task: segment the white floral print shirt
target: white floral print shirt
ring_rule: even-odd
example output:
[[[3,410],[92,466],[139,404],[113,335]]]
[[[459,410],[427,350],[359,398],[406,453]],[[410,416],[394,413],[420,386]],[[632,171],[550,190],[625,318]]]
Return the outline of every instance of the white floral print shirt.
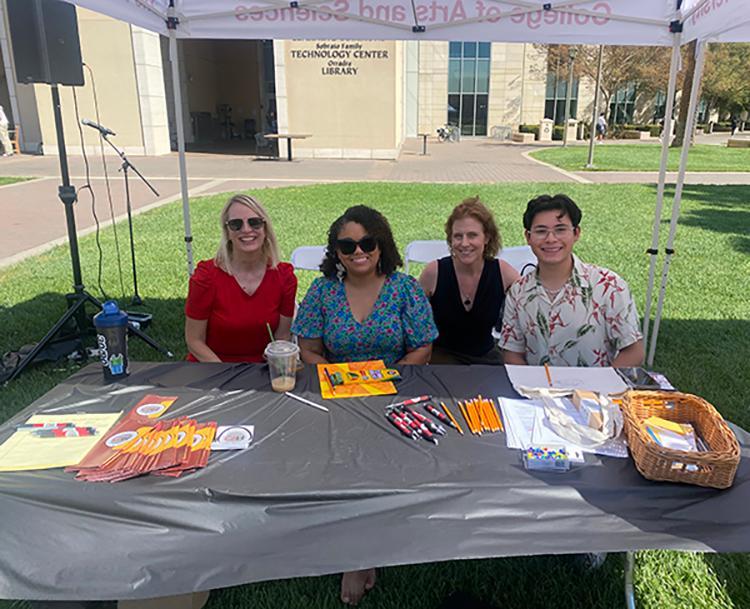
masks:
[[[506,297],[502,329],[499,344],[502,349],[525,354],[528,365],[589,366],[610,366],[619,351],[631,345],[642,338],[636,309],[626,282],[615,273],[607,269],[583,262],[573,255],[574,267],[570,278],[560,291],[551,299],[539,280],[537,273],[530,273],[511,286]]]

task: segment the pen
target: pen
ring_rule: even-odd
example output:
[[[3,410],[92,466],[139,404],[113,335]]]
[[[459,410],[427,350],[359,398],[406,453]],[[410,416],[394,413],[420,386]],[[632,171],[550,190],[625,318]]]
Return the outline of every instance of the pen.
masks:
[[[387,407],[389,408],[396,408],[416,404],[430,400],[432,396],[427,395],[423,395],[418,397],[405,400],[401,402],[392,404]]]
[[[290,392],[285,392],[285,395],[293,399],[310,406],[328,413],[329,409],[323,406],[297,395]]]
[[[544,364],[545,371],[547,378],[549,386],[552,387],[553,385],[549,364],[546,361]]]
[[[60,428],[75,427],[77,424],[70,422],[61,422],[57,423],[29,423],[19,424],[14,427],[17,429],[53,429]]]
[[[68,438],[90,436],[98,435],[95,427],[74,427],[46,428],[39,428],[32,431],[31,435],[41,438]]]

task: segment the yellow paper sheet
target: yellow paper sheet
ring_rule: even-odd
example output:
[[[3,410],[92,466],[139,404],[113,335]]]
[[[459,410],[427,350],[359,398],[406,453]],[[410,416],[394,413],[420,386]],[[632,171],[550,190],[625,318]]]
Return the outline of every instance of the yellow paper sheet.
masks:
[[[44,414],[31,416],[26,423],[58,423],[69,422],[81,427],[94,427],[97,431],[97,435],[80,437],[52,438],[40,438],[32,435],[28,429],[18,430],[0,446],[0,471],[23,471],[65,467],[77,464],[114,424],[122,413],[48,415]]]
[[[325,370],[332,374],[337,371],[343,372],[367,369],[382,369],[386,367],[382,360],[375,360],[371,361],[331,364],[318,364],[317,369],[321,390],[322,399],[361,397],[396,394],[397,390],[393,382],[382,382],[360,383],[348,385],[337,385],[334,390],[327,377]]]

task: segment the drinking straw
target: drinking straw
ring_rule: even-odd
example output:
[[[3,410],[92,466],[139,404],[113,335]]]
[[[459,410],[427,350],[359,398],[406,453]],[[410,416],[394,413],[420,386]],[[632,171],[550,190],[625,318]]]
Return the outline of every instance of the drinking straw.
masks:
[[[266,326],[272,343],[273,342],[275,341],[272,330],[270,324],[271,323],[266,322]]]

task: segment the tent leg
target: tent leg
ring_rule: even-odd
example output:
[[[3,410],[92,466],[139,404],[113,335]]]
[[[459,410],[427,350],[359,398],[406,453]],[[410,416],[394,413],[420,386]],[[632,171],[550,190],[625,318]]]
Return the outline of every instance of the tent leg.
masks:
[[[190,213],[185,152],[185,141],[183,117],[181,87],[179,75],[179,62],[176,33],[175,29],[169,28],[169,49],[173,89],[174,111],[177,134],[181,198],[182,198],[183,216],[188,275],[192,274],[194,267]],[[174,8],[170,6],[170,12],[174,13]]]
[[[593,163],[594,151],[594,144],[597,133],[597,125],[599,114],[600,97],[601,85],[600,87],[603,59],[603,46],[600,43],[598,53],[598,64],[595,88],[595,94],[592,113],[592,119],[590,127],[590,132],[588,158],[586,168],[591,169],[595,167]]]
[[[699,90],[704,65],[706,44],[704,41],[699,41],[696,46],[696,60],[685,130],[685,136],[681,152],[680,162],[673,202],[669,234],[665,250],[666,256],[663,264],[661,284],[649,348],[647,362],[648,366],[653,366],[659,329],[661,320],[671,258],[674,252],[673,248],[679,215],[687,161],[694,128]]]
[[[672,128],[672,118],[677,76],[681,56],[680,55],[681,35],[678,33],[674,35],[671,57],[667,95],[662,136],[662,144],[656,203],[654,214],[651,247],[647,252],[650,256],[649,276],[643,315],[643,325],[644,349],[648,350],[648,337],[658,252],[661,217],[662,213],[670,139]]]
[[[636,609],[634,586],[634,569],[635,557],[634,552],[628,551],[626,554],[626,561],[624,579],[625,602],[627,609]]]

